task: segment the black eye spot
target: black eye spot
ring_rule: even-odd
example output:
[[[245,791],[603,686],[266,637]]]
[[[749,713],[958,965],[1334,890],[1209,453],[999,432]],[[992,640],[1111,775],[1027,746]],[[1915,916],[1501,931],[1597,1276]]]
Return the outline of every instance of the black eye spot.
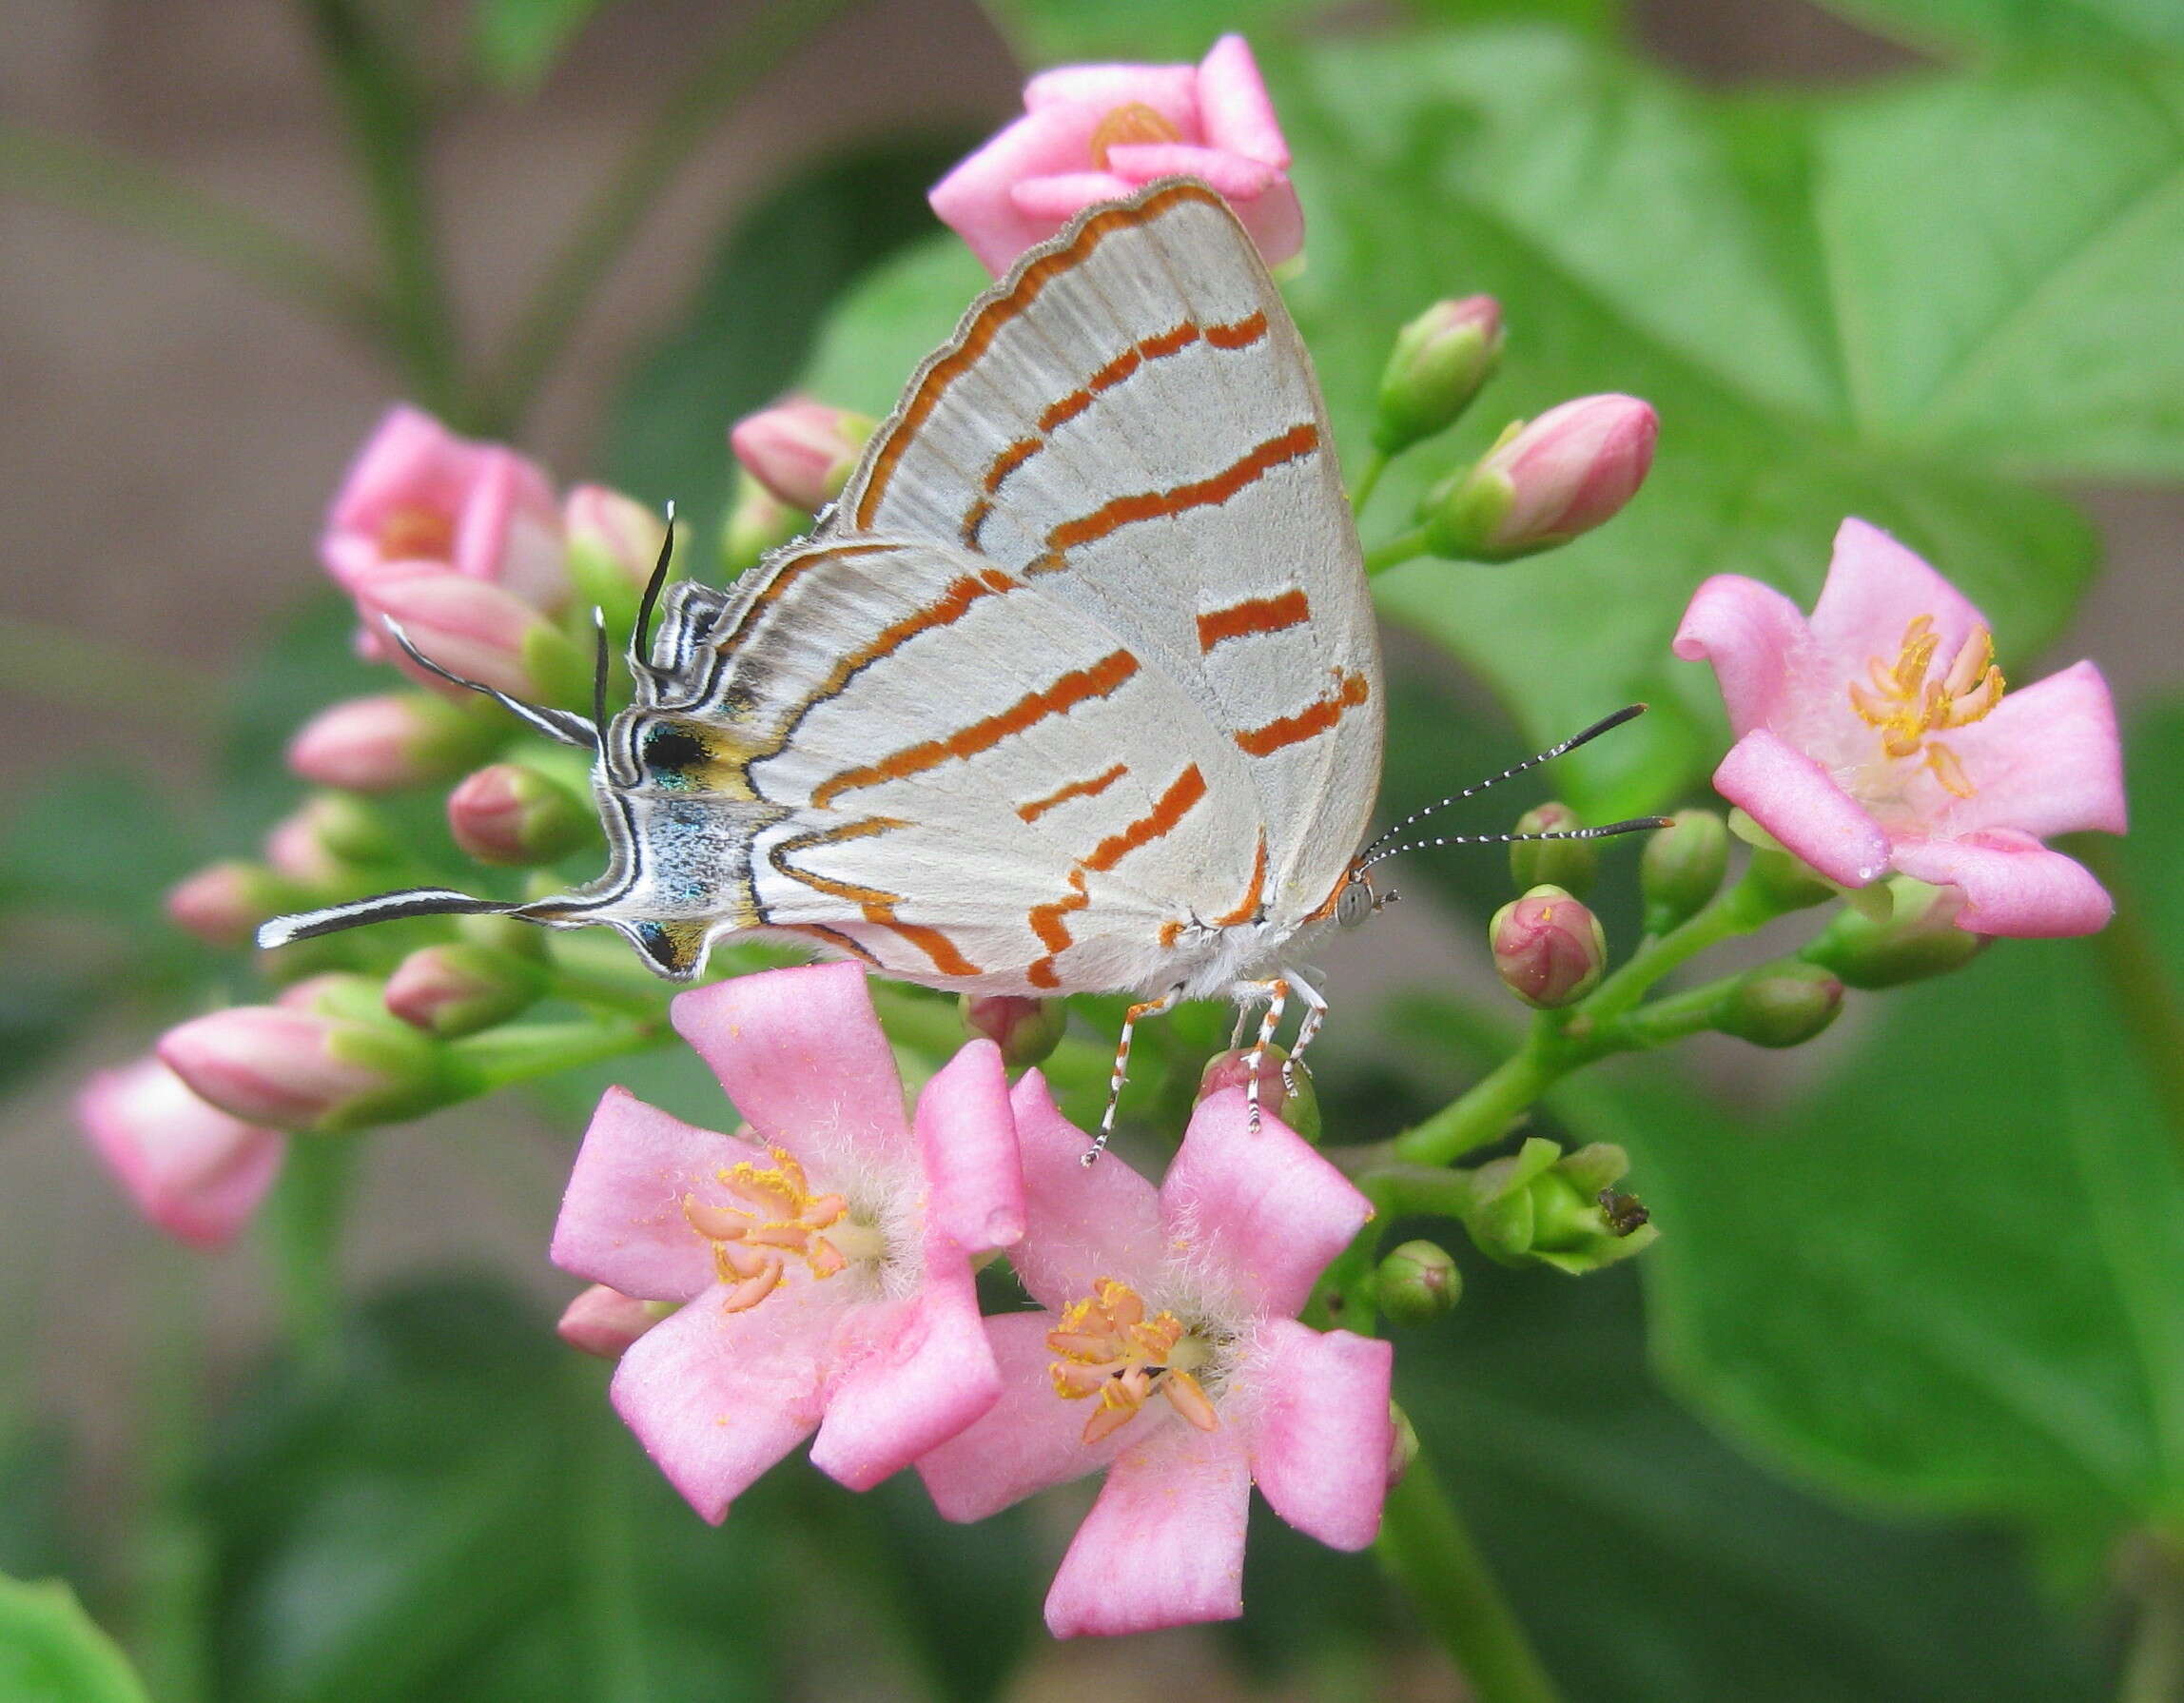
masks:
[[[702,741],[689,731],[662,723],[648,731],[643,747],[643,761],[647,769],[662,778],[682,778],[708,762],[710,754]]]

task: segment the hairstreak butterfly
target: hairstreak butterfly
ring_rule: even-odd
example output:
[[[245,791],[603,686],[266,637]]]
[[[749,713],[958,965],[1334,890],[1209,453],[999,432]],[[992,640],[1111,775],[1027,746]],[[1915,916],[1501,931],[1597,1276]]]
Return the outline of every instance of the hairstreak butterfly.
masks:
[[[972,304],[950,340],[919,368],[838,500],[813,529],[724,590],[690,580],[667,588],[649,656],[643,654],[661,562],[631,649],[635,701],[609,721],[511,704],[543,733],[598,750],[594,782],[613,855],[603,877],[567,895],[505,906],[441,890],[413,890],[276,920],[260,932],[266,947],[393,916],[497,911],[557,927],[618,928],[663,976],[696,977],[713,939],[751,930],[797,937],[913,984],[988,994],[1135,991],[1113,1082],[1119,1092],[1134,1023],[1189,997],[1263,1004],[1262,1047],[1293,993],[1305,1005],[1300,1053],[1326,1008],[1293,956],[1324,924],[1358,922],[1378,905],[1360,852],[1381,773],[1383,677],[1365,574],[1321,400],[1303,345],[1254,245],[1218,193],[1192,180],[1169,180],[1082,215]]]

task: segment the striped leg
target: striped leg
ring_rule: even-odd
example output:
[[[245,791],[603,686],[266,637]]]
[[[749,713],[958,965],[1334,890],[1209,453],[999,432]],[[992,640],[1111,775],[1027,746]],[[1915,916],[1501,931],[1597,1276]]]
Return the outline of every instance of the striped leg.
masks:
[[[1263,983],[1246,985],[1237,990],[1246,1002],[1265,1000],[1266,1008],[1246,1063],[1247,1082],[1248,1127],[1254,1135],[1260,1127],[1260,1077],[1267,1047],[1271,1044],[1285,1011],[1292,986],[1289,980],[1277,977]]]
[[[1168,1012],[1179,1003],[1183,988],[1179,984],[1155,1000],[1136,1004],[1128,1008],[1121,1029],[1107,1100],[1097,1137],[1081,1160],[1086,1167],[1095,1163],[1110,1141],[1118,1109],[1120,1094],[1126,1079],[1128,1060],[1136,1026],[1141,1020]]]
[[[1289,984],[1300,997],[1305,1008],[1293,1048],[1283,1067],[1284,1094],[1295,1094],[1297,1087],[1296,1067],[1324,1023],[1328,1010],[1327,1001],[1313,986],[1295,971],[1285,972]]]

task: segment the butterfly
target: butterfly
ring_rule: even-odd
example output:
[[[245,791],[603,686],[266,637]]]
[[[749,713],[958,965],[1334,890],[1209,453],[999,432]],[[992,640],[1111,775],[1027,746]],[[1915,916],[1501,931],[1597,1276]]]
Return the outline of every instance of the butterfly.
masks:
[[[1359,923],[1381,904],[1361,854],[1383,763],[1384,680],[1367,579],[1323,402],[1302,342],[1250,238],[1214,189],[1179,178],[1086,211],[971,304],[950,340],[919,367],[840,497],[812,530],[723,589],[686,579],[666,589],[658,632],[642,656],[662,558],[630,651],[635,701],[610,720],[509,703],[543,733],[597,750],[595,788],[612,854],[605,875],[570,894],[508,906],[420,889],[273,921],[260,934],[266,947],[386,917],[497,910],[556,927],[612,925],[665,977],[694,979],[715,939],[748,932],[797,938],[907,982],[985,995],[1131,991],[1100,1141],[1110,1129],[1136,1024],[1186,999],[1222,996],[1261,1016],[1263,1050],[1293,996],[1306,1008],[1294,1053],[1310,1045],[1327,1007],[1296,957],[1326,925]]]

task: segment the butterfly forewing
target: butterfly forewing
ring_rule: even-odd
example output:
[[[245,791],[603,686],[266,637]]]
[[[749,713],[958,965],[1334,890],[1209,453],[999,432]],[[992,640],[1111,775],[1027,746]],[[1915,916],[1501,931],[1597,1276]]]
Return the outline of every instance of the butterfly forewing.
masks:
[[[1361,839],[1378,780],[1382,718],[1376,642],[1363,573],[1322,406],[1296,329],[1246,235],[1212,190],[1173,182],[1091,217],[1026,262],[967,314],[954,340],[924,366],[847,490],[831,523],[842,530],[911,534],[970,549],[1083,613],[1184,694],[1240,758],[1272,862],[1262,897],[1277,914],[1297,918],[1327,898]]]

